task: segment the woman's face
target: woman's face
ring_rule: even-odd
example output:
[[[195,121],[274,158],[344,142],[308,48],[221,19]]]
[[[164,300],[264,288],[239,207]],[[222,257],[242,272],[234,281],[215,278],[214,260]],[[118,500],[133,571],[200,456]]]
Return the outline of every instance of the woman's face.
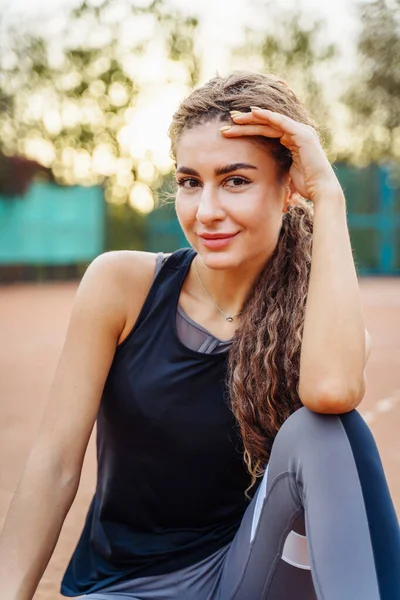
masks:
[[[247,137],[228,139],[219,131],[220,122],[209,122],[185,131],[180,138],[176,151],[178,192],[176,198],[176,212],[182,228],[190,244],[200,255],[208,267],[218,269],[229,269],[251,263],[262,266],[272,254],[277,244],[282,220],[282,213],[288,201],[289,191],[279,178],[275,160],[264,147]]]

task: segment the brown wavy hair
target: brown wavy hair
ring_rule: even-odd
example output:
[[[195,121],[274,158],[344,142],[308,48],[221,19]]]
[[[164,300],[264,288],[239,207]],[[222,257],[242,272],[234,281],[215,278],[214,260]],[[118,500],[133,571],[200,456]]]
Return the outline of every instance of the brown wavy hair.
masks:
[[[235,333],[229,354],[228,371],[228,387],[231,406],[239,426],[244,446],[244,459],[252,478],[251,487],[262,474],[268,461],[273,440],[284,421],[296,410],[302,406],[298,392],[301,347],[311,260],[313,213],[312,204],[302,198],[297,206],[291,206],[288,212],[283,214],[282,225],[277,245],[272,255],[254,283],[244,305],[240,325]],[[313,120],[285,81],[276,76],[243,71],[235,71],[226,77],[216,76],[185,98],[175,113],[169,130],[172,157],[176,160],[176,150],[182,133],[192,127],[211,121],[232,123],[229,110],[250,111],[249,106],[256,106],[284,114],[295,120],[315,127]],[[282,178],[289,171],[292,161],[290,152],[276,140],[255,136],[270,151],[277,162]]]

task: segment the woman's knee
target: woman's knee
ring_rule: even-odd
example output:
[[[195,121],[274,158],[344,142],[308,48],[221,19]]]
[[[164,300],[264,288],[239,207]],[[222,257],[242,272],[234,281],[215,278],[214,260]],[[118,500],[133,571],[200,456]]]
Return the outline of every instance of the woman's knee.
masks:
[[[328,421],[338,420],[338,415],[324,414],[312,411],[306,407],[302,406],[290,415],[282,425],[279,430],[276,437],[280,439],[289,439],[291,442],[294,438],[298,440],[300,436],[308,437],[314,430],[326,426],[326,422]]]
[[[341,425],[350,431],[359,431],[368,432],[372,436],[368,426],[361,416],[359,412],[355,409],[347,413],[339,414],[331,414],[319,413],[312,411],[306,407],[302,406],[288,417],[279,430],[277,436],[291,438],[294,436],[308,436],[316,429]]]
[[[372,434],[367,425],[357,410],[342,414],[327,414],[317,413],[303,406],[288,417],[279,430],[273,443],[271,455],[278,453],[288,454],[295,457],[299,457],[307,452],[320,453],[321,458],[334,451],[339,460],[340,453],[338,449],[343,448],[345,454],[347,449],[354,444],[358,444],[361,439],[364,446],[376,451],[376,445]]]

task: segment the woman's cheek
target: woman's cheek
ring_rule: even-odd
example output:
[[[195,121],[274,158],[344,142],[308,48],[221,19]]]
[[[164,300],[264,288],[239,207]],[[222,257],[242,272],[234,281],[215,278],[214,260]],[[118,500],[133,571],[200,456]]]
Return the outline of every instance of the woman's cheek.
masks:
[[[184,231],[190,230],[194,221],[196,217],[196,208],[193,203],[189,202],[185,202],[177,197],[175,204],[176,215],[181,226]]]

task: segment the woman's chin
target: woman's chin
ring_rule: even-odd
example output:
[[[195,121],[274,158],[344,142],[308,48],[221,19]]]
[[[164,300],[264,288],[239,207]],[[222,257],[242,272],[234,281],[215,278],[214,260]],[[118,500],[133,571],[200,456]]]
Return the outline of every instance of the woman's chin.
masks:
[[[239,256],[236,252],[224,251],[213,251],[201,249],[196,249],[199,255],[199,256],[207,267],[212,269],[219,270],[236,268],[242,265],[244,261],[242,256]]]

